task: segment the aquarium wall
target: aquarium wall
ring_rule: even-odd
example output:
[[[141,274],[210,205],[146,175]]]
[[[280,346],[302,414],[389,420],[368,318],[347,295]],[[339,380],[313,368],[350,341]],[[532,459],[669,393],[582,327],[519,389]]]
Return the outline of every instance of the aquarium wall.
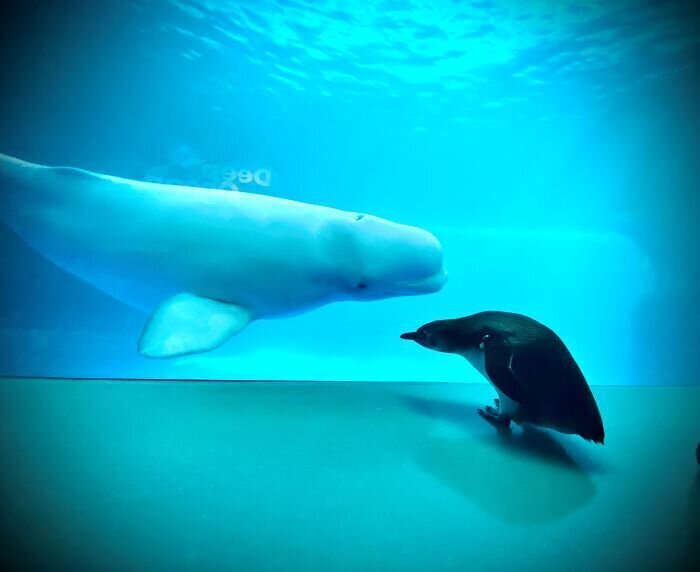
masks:
[[[427,351],[398,337],[427,322],[491,309],[524,313],[552,327],[568,345],[591,384],[693,384],[698,334],[698,154],[700,139],[697,12],[692,3],[631,0],[608,2],[250,2],[184,0],[168,2],[64,2],[19,9],[2,21],[3,82],[0,86],[0,153],[42,165],[66,166],[139,181],[199,187],[203,197],[212,192],[259,194],[372,215],[430,231],[441,242],[448,281],[439,292],[366,301],[342,300],[292,315],[258,320],[214,351],[166,359],[140,356],[136,346],[150,312],[122,301],[46,256],[46,250],[70,251],[70,244],[31,245],[8,224],[0,225],[0,376],[392,381],[480,381],[479,374],[455,357]],[[118,277],[138,287],[140,275],[133,269]],[[72,184],[63,185],[61,201],[72,201]],[[269,267],[269,281],[278,280],[275,267]],[[290,245],[281,238],[277,247],[282,253]]]

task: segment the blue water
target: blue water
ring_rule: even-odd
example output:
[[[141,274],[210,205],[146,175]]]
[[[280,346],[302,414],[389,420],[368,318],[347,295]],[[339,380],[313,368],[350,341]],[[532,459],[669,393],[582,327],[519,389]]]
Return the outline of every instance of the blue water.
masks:
[[[401,342],[397,335],[431,320],[493,309],[523,312],[548,324],[564,338],[592,385],[699,383],[692,371],[697,355],[697,283],[698,205],[691,199],[698,187],[698,18],[690,2],[603,1],[595,2],[408,2],[235,2],[183,1],[67,2],[18,11],[3,23],[3,71],[0,152],[47,165],[69,165],[128,178],[266,194],[380,216],[431,230],[443,244],[449,281],[439,294],[364,303],[336,303],[293,318],[258,322],[215,352],[168,360],[147,360],[136,353],[136,341],[148,315],[126,306],[46,261],[4,226],[0,230],[0,247],[5,266],[0,284],[0,374],[40,376],[429,381],[481,381],[479,375],[458,360]]]
[[[388,571],[644,571],[700,569],[700,474],[694,457],[700,434],[700,378],[697,374],[700,301],[700,159],[700,12],[696,2],[636,0],[386,0],[382,1],[64,0],[13,6],[0,17],[0,220],[20,202],[4,188],[6,155],[45,165],[62,165],[142,181],[201,187],[202,198],[218,189],[267,195],[369,214],[429,230],[441,241],[449,280],[439,293],[374,301],[333,303],[297,316],[255,322],[215,351],[168,359],[142,358],[136,344],[149,315],[118,300],[52,262],[0,222],[0,566],[3,570]],[[432,320],[462,316],[484,310],[518,311],[546,323],[562,337],[587,377],[605,426],[605,446],[527,424],[496,430],[476,413],[497,394],[463,358],[427,350],[398,336]],[[104,211],[72,223],[60,208],[74,200],[79,171],[62,170],[67,184],[42,211],[26,192],[26,212],[99,233]],[[34,245],[75,266],[99,261],[77,259],[70,241]],[[141,285],[142,274],[129,270],[112,285]],[[124,221],[124,237],[143,232],[136,221]],[[116,240],[101,250],[121,254],[126,246]],[[153,252],[161,243],[146,241],[136,252]]]

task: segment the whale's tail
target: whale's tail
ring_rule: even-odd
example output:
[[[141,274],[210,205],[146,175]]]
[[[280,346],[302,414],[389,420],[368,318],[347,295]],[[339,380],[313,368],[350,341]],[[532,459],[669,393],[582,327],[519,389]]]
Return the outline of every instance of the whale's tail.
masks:
[[[42,167],[39,165],[24,161],[11,156],[0,153],[0,201],[5,202],[12,196],[24,189],[28,188],[30,183],[35,180],[37,173]]]
[[[99,179],[122,180],[115,177],[111,177],[77,168],[64,166],[50,166],[28,162],[5,154],[0,153],[0,199],[22,194],[22,200],[27,200],[26,193],[41,194],[54,198],[68,191],[75,193],[80,188],[82,183],[89,183]]]
[[[100,176],[83,170],[69,167],[55,167],[32,163],[4,154],[0,153],[0,217],[7,222],[7,218],[12,209],[2,207],[20,207],[24,209],[33,204],[49,204],[62,201],[67,191],[74,194],[80,187],[79,182],[93,179]]]
[[[9,207],[18,200],[14,198],[25,194],[22,192],[26,190],[31,186],[29,184],[34,177],[38,166],[4,154],[0,153],[0,219],[7,221],[7,217],[10,211]]]
[[[20,179],[40,166],[2,153],[0,153],[0,184],[7,180]]]

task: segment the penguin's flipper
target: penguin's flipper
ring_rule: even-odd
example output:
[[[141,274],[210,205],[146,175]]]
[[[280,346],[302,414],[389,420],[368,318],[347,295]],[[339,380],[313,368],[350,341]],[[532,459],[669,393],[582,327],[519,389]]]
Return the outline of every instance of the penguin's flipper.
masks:
[[[489,336],[484,341],[484,348],[485,366],[486,372],[493,383],[500,391],[511,399],[521,404],[526,400],[526,388],[513,370],[512,366],[514,351],[506,339],[500,336]]]

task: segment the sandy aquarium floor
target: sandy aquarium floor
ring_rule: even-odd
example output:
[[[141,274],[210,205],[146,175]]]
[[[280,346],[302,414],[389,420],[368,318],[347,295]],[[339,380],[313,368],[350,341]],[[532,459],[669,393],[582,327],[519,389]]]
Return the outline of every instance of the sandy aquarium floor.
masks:
[[[110,570],[361,571],[491,570],[496,571],[681,570],[697,558],[700,542],[700,474],[695,462],[695,447],[700,438],[700,387],[594,387],[608,433],[605,447],[591,445],[578,438],[530,428],[502,435],[477,416],[474,408],[494,398],[488,385],[375,383],[371,384],[94,381],[0,379],[1,560],[37,569]]]

